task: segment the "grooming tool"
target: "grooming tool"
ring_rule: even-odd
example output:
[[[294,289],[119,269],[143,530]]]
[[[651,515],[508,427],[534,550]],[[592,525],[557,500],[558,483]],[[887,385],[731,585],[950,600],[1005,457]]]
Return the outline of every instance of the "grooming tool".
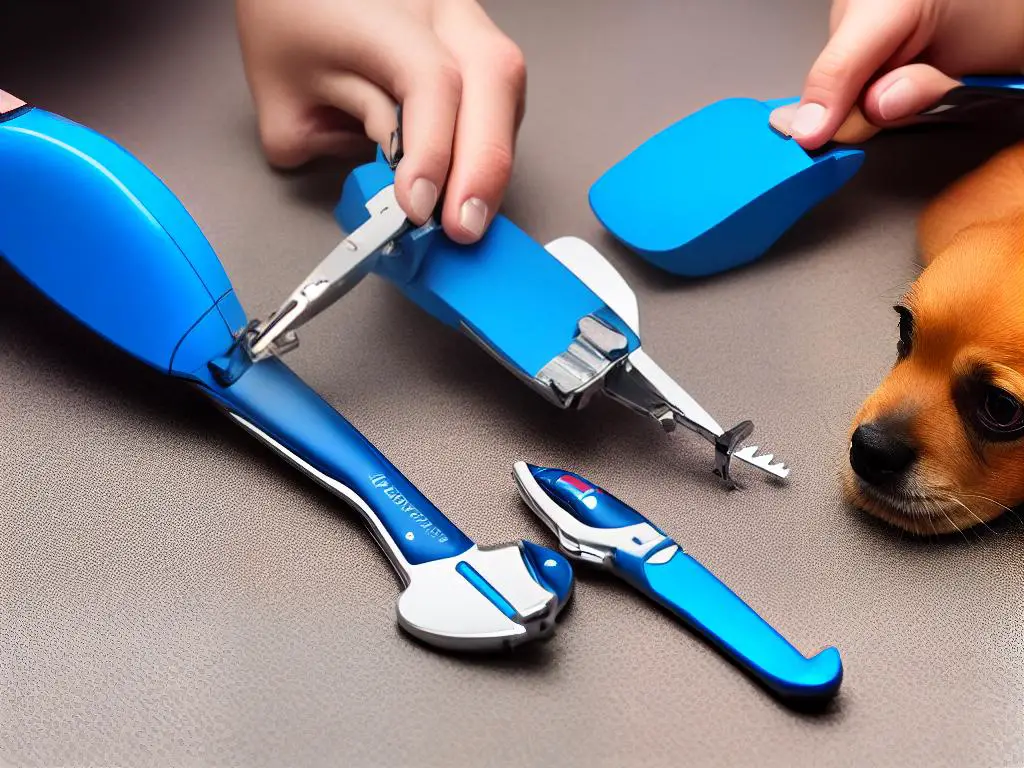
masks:
[[[702,277],[738,267],[758,259],[803,215],[844,186],[857,172],[865,159],[863,150],[833,146],[810,153],[769,126],[768,117],[776,107],[800,100],[792,97],[765,102],[740,97],[713,103],[653,136],[608,170],[590,187],[590,207],[603,226],[617,239],[642,258],[671,273],[688,277]],[[995,114],[1009,105],[1024,104],[1024,76],[1006,77],[969,77],[919,117],[919,122],[950,122]]]
[[[397,202],[394,185],[390,184],[380,189],[365,205],[368,217],[336,246],[292,292],[280,307],[254,328],[249,346],[250,355],[255,361],[272,354],[281,355],[298,346],[297,329],[342,297],[372,271],[382,257],[393,254],[399,242],[403,242],[407,250],[417,252],[421,258],[429,241],[439,230],[434,221],[440,217],[444,201],[442,195],[435,206],[434,217],[423,227],[415,228]],[[396,127],[391,135],[387,153],[382,146],[378,152],[378,162],[384,162],[393,173],[404,154],[402,139],[402,108],[398,106],[396,112]],[[411,238],[403,238],[410,230],[416,230]]]
[[[1024,75],[999,77],[964,77],[961,85],[952,89],[937,103],[919,115],[916,122],[953,122],[968,118],[982,118],[994,115],[1008,106],[1024,106]]]
[[[353,233],[344,243],[366,232],[376,233],[360,259],[345,257],[346,270],[317,266],[312,275],[333,275],[323,283],[316,277],[307,278],[276,315],[283,318],[306,286],[315,285],[322,295],[336,297],[371,271],[389,280],[425,311],[469,336],[535,390],[560,408],[583,408],[598,391],[657,421],[669,432],[680,423],[715,445],[715,470],[730,486],[734,483],[730,470],[733,457],[775,478],[786,478],[790,470],[770,454],[759,454],[757,446],[740,447],[754,429],[748,420],[726,431],[640,348],[638,302],[628,284],[602,255],[582,240],[566,237],[542,247],[503,215],[496,216],[483,240],[472,246],[459,246],[446,237],[434,219],[418,229],[400,225],[393,208],[394,170],[381,154],[377,162],[359,167],[347,178],[335,216],[344,231]],[[392,240],[383,242],[386,232],[398,232]],[[257,338],[265,339],[268,331],[262,328]],[[387,200],[384,212],[379,201]],[[335,263],[334,253],[326,261]]]
[[[649,139],[607,171],[591,187],[588,200],[597,219],[617,239],[642,258],[671,273],[688,277],[702,277],[739,267],[760,257],[805,213],[841,188],[860,169],[865,153],[854,149],[833,149],[812,155],[770,127],[768,120],[773,106],[753,99],[739,98],[716,102],[683,119]]]
[[[543,468],[517,461],[512,472],[524,502],[557,537],[561,550],[572,559],[600,566],[616,574],[652,600],[662,605],[780,698],[793,701],[821,701],[836,695],[844,672],[839,652],[831,646],[808,659],[696,560],[682,551],[679,545],[634,509],[579,475],[557,469]]]
[[[256,359],[249,347],[257,323],[249,323],[216,254],[185,208],[157,177],[123,149],[90,130],[39,109],[24,107],[0,116],[0,254],[45,295],[96,333],[158,370],[192,384],[237,423],[286,460],[353,507],[360,514],[406,586],[396,606],[400,627],[428,644],[456,650],[494,650],[549,636],[572,589],[571,567],[560,554],[527,542],[489,549],[480,548],[440,513],[373,445],[274,355]]]

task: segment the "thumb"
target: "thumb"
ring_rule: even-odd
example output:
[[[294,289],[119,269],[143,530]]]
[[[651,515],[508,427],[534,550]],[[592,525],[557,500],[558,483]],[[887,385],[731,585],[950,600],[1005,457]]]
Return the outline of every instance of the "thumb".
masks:
[[[915,29],[919,21],[913,4],[893,3],[889,0],[867,0],[849,6],[828,43],[812,67],[807,77],[799,107],[789,114],[773,114],[772,124],[795,139],[806,149],[818,149],[833,137],[857,102],[862,90],[872,77],[901,47]]]
[[[870,123],[859,107],[855,105],[835,133],[832,140],[840,144],[859,144],[863,143],[878,133],[880,128]],[[771,114],[769,120],[771,126],[777,131],[787,136],[792,136],[792,123],[799,105],[794,103],[778,107]]]
[[[868,120],[879,127],[887,127],[913,122],[913,118],[934,105],[953,88],[961,84],[930,65],[912,64],[891,71],[870,86],[863,99],[863,107]]]

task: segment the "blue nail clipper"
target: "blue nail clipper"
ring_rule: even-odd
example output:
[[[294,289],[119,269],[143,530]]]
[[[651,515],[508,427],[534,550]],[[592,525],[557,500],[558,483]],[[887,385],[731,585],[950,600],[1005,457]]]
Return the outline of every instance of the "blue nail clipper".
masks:
[[[285,352],[297,345],[295,330],[372,272],[388,280],[425,311],[470,337],[547,400],[562,408],[582,408],[598,391],[657,421],[668,431],[680,424],[702,436],[715,446],[715,472],[731,485],[730,462],[734,458],[775,478],[785,478],[790,470],[770,454],[759,454],[757,445],[741,447],[754,428],[747,420],[727,431],[640,348],[638,300],[623,278],[599,252],[580,239],[565,237],[543,247],[504,216],[496,216],[483,240],[472,246],[459,246],[446,237],[434,220],[417,229],[406,218],[395,199],[394,170],[401,158],[401,133],[399,129],[386,155],[382,149],[376,162],[356,168],[347,179],[335,215],[347,237],[255,332],[250,348],[256,358]]]
[[[604,173],[590,188],[589,199],[594,214],[610,233],[640,257],[669,272],[686,277],[702,277],[733,269],[758,259],[809,210],[841,189],[857,173],[865,158],[864,150],[834,146],[810,153],[768,125],[773,108],[799,100],[792,98],[764,102],[748,98],[732,98],[713,103],[656,134]],[[1024,76],[1006,77],[969,77],[918,117],[918,122],[937,123],[991,115],[1011,104],[1024,104]]]
[[[51,300],[101,336],[157,370],[190,383],[256,438],[358,511],[406,585],[397,606],[399,626],[429,644],[457,650],[500,649],[550,635],[572,588],[572,569],[560,554],[528,542],[482,550],[450,522],[363,436],[276,357],[254,355],[249,347],[254,332],[213,249],[183,206],[155,175],[119,146],[81,126],[36,108],[21,106],[0,116],[0,255]]]
[[[576,474],[517,462],[512,473],[524,501],[558,539],[560,549],[573,559],[608,569],[681,619],[772,692],[786,700],[804,702],[825,700],[837,694],[844,673],[839,652],[832,646],[807,659],[725,585],[645,517],[610,494]]]

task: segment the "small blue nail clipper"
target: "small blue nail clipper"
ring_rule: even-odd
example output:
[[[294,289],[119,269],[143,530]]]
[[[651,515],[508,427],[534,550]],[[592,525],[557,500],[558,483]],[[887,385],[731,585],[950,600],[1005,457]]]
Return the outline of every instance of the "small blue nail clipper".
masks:
[[[832,646],[807,659],[707,569],[637,511],[589,481],[573,473],[516,462],[512,475],[526,504],[557,537],[561,550],[573,559],[606,568],[673,613],[773,693],[787,700],[820,701],[836,695],[844,675],[840,655]]]
[[[394,170],[401,157],[401,132],[397,130],[386,155],[382,149],[377,161],[355,169],[347,179],[335,215],[346,236],[255,333],[251,347],[256,358],[288,351],[298,343],[294,331],[373,271],[391,282],[423,310],[470,337],[547,400],[564,409],[584,407],[598,391],[657,421],[669,432],[679,423],[705,438],[715,446],[715,472],[732,486],[731,459],[736,459],[778,479],[787,477],[790,469],[754,446],[741,447],[754,428],[747,420],[727,431],[640,348],[638,300],[626,281],[596,249],[578,238],[564,237],[543,247],[504,216],[496,216],[483,240],[472,246],[459,246],[445,236],[434,219],[418,229],[407,220],[395,199]]]
[[[24,105],[0,115],[0,254],[37,289],[93,331],[159,371],[193,385],[234,421],[286,460],[357,510],[406,585],[397,605],[399,626],[426,643],[454,650],[495,650],[550,636],[572,589],[571,566],[560,554],[527,542],[487,549],[478,547],[434,506],[372,444],[275,356],[253,356],[250,347],[255,325],[248,320],[212,247],[183,206],[158,178],[122,148],[86,128],[39,109]]]

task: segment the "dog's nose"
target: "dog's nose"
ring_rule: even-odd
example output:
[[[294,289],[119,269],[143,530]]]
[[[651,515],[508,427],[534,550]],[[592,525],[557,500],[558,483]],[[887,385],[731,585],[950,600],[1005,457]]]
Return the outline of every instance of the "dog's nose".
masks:
[[[857,475],[867,482],[879,486],[889,485],[900,479],[916,458],[916,452],[909,440],[900,430],[876,423],[869,423],[858,426],[852,437],[850,449],[850,463]]]

